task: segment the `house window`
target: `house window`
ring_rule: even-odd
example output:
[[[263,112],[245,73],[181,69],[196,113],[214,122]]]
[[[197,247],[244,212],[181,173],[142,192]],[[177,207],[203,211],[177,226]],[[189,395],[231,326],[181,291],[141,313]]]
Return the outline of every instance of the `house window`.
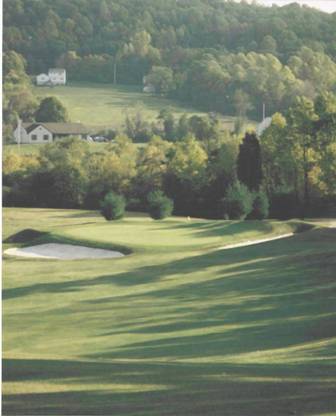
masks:
[[[37,139],[37,135],[35,134],[34,133],[31,137],[32,141],[36,141]]]
[[[49,135],[45,134],[43,136],[43,140],[45,141],[49,140]]]

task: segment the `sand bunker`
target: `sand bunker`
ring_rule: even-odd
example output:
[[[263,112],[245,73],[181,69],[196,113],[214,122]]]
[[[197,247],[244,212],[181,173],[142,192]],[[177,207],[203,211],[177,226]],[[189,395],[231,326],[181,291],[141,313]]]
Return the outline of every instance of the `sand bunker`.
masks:
[[[234,248],[244,247],[252,245],[264,243],[286,238],[291,237],[295,234],[293,233],[288,233],[286,234],[280,235],[278,236],[261,239],[255,240],[250,240],[239,243],[231,244],[218,248],[218,250],[222,250]]]
[[[102,249],[92,248],[67,244],[49,243],[51,244],[44,244],[21,248],[11,248],[6,250],[4,254],[15,256],[34,258],[39,258],[63,260],[88,259],[107,258],[119,258],[125,256],[121,252]]]

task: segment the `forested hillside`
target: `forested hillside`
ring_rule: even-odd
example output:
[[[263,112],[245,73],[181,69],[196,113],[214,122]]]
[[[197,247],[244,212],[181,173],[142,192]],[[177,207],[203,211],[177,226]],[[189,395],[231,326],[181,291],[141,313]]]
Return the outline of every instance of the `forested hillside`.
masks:
[[[242,116],[259,114],[262,103],[266,103],[269,113],[287,108],[298,94],[313,98],[320,92],[335,89],[336,77],[336,14],[331,15],[306,7],[295,5],[269,8],[230,1],[210,0],[47,0],[42,1],[24,0],[4,0],[4,52],[16,51],[26,59],[28,74],[36,74],[56,65],[67,68],[69,79],[75,80],[129,84],[141,84],[144,75],[148,75],[149,81],[155,85],[158,93],[174,96],[204,110]]]

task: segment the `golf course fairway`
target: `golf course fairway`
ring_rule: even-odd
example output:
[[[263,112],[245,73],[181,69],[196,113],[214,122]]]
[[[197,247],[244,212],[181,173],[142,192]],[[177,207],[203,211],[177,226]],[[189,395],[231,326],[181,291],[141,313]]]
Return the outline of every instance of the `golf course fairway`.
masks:
[[[129,214],[121,221],[107,222],[96,212],[73,210],[4,208],[4,249],[47,243],[69,243],[105,249],[119,249],[127,255],[121,258],[59,261],[46,259],[30,259],[3,256],[3,415],[22,415],[205,416],[283,416],[287,415],[330,416],[336,413],[336,229],[330,228],[321,220],[311,228],[298,221],[215,221],[174,217],[163,221],[155,221],[143,215]],[[221,250],[226,245],[284,235],[292,232],[294,236],[260,244]],[[24,240],[14,239],[27,229]]]

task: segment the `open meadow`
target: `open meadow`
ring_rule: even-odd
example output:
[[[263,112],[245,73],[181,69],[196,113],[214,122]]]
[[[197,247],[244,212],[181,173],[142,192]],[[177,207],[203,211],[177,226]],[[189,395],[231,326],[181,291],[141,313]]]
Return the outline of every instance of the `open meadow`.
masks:
[[[322,221],[310,228],[297,221],[212,221],[174,217],[163,221],[154,221],[142,215],[130,214],[124,220],[108,223],[95,212],[74,210],[8,208],[4,210],[4,248],[48,242],[69,242],[96,247],[121,249],[130,254],[120,259],[61,261],[4,257],[3,304],[3,415],[120,415],[138,416],[191,415],[274,416],[295,415],[324,416],[336,414],[336,280],[336,231]],[[285,234],[294,231],[304,231],[282,240],[227,250],[218,249],[228,244]],[[44,232],[37,240],[32,240],[34,233],[28,230],[17,244],[12,236],[27,228]]]
[[[36,96],[42,98],[49,96],[54,96],[58,98],[68,110],[71,121],[85,124],[96,130],[104,128],[119,128],[123,125],[127,111],[131,115],[137,111],[141,112],[145,120],[150,122],[155,120],[161,110],[168,109],[176,116],[180,116],[185,113],[188,115],[200,115],[205,114],[195,109],[185,106],[177,101],[158,96],[143,93],[141,86],[132,86],[91,83],[79,83],[72,82],[65,86],[45,87],[34,87],[33,91]],[[234,117],[222,117],[223,128],[232,129],[234,124]]]

